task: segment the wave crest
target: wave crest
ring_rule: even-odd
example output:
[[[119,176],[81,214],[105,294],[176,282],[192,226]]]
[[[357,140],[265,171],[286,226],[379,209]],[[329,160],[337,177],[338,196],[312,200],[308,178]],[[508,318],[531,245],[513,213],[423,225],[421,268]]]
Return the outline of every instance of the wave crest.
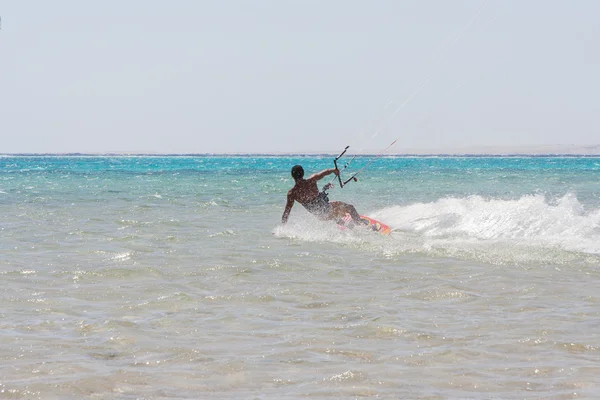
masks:
[[[373,217],[384,221],[394,229],[417,234],[426,238],[465,240],[512,243],[540,247],[557,247],[564,250],[596,254],[600,254],[600,209],[586,210],[573,194],[568,194],[553,201],[540,194],[524,196],[518,199],[510,200],[487,198],[475,195],[462,198],[443,198],[431,203],[418,203],[402,206],[393,206],[373,213]]]

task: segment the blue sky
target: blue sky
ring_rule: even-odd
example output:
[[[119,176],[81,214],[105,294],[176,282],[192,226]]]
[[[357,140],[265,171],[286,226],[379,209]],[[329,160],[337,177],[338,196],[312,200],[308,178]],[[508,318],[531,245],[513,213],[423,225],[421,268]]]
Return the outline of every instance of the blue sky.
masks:
[[[401,153],[408,149],[448,149],[485,146],[534,146],[554,144],[598,145],[600,136],[600,23],[600,2],[589,0],[568,1],[466,0],[315,1],[311,0],[217,1],[118,1],[88,2],[59,0],[55,1],[5,1],[0,4],[0,153],[27,152],[154,152],[170,153],[273,152],[337,152],[350,144],[355,150],[378,151],[398,139],[391,152]]]

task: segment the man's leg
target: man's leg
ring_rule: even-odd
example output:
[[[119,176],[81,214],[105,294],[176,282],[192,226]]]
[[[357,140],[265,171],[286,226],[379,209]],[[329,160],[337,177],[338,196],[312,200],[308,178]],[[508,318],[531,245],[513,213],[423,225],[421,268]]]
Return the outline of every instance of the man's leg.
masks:
[[[337,201],[333,201],[329,203],[332,207],[331,218],[336,220],[344,217],[346,213],[350,214],[355,223],[364,223],[354,206],[343,202]]]

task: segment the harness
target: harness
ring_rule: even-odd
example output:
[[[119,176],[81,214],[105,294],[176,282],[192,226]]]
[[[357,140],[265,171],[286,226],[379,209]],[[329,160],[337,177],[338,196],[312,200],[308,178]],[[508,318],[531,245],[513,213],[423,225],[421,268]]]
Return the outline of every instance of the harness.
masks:
[[[307,202],[302,204],[306,210],[318,216],[324,216],[328,215],[331,210],[331,205],[329,202],[328,194],[324,191],[322,191],[313,199]]]

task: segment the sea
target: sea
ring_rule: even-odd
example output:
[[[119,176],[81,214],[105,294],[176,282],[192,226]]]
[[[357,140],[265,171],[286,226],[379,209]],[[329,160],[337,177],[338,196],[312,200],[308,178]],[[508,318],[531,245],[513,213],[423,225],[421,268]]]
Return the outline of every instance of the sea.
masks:
[[[300,163],[308,175],[333,166],[334,155],[6,155],[0,157],[0,399],[600,399],[600,157],[583,156],[346,156],[338,161],[343,179],[357,176],[342,188],[333,174],[319,182],[335,184],[328,197],[353,204],[360,213],[389,225],[393,230],[389,237],[364,229],[341,229],[334,223],[316,219],[296,203],[286,225],[280,225],[288,191],[293,184],[289,168]]]

